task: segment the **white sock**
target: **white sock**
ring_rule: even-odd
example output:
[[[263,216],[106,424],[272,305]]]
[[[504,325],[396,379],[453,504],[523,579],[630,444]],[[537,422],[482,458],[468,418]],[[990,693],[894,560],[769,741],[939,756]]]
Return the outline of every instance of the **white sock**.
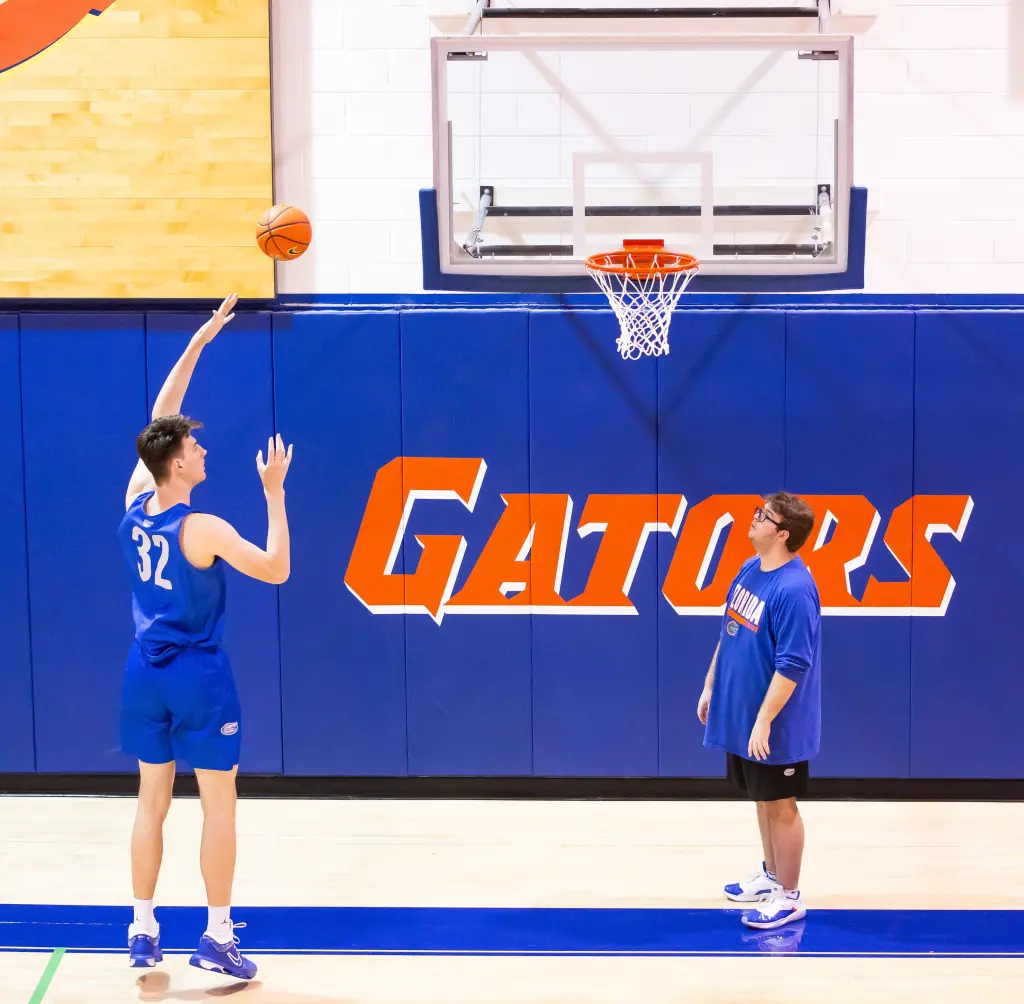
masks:
[[[219,944],[226,944],[232,941],[232,927],[230,919],[230,906],[220,907],[208,906],[208,926],[205,933]]]
[[[785,898],[792,900],[800,900],[800,894],[799,890],[791,890],[785,889],[783,890]]]
[[[159,925],[155,921],[153,899],[144,900],[134,899],[134,924],[138,933],[142,933],[154,936],[159,932]]]

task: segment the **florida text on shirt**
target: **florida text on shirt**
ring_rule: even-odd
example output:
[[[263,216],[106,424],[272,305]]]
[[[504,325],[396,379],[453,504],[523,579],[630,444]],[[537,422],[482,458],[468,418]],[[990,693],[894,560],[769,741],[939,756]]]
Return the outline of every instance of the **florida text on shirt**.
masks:
[[[728,603],[727,613],[732,622],[727,626],[727,630],[730,635],[735,635],[738,629],[735,625],[740,625],[756,633],[758,632],[760,621],[764,613],[765,605],[764,601],[743,587],[737,584],[734,588]]]

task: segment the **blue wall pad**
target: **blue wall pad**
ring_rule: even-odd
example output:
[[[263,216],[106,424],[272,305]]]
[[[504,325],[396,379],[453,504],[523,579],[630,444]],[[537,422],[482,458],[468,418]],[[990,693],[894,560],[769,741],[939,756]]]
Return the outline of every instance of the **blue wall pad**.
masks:
[[[4,726],[0,733],[0,771],[13,772],[32,771],[35,767],[28,582],[26,537],[19,331],[18,315],[0,313],[0,425],[5,431],[7,458],[5,476],[0,482],[0,606],[3,610],[4,667],[0,673],[0,705],[4,710]]]
[[[915,490],[919,496],[954,496],[931,502],[929,512],[915,511],[915,564],[929,573],[914,596],[915,604],[937,604],[945,591],[952,590],[945,617],[916,617],[913,624],[911,723],[911,763],[913,776],[1018,778],[1024,775],[1024,752],[1019,741],[1019,708],[1024,686],[1010,626],[1017,622],[1016,585],[1024,574],[1024,553],[1012,533],[1024,484],[1024,473],[1013,449],[1024,420],[1024,402],[1020,390],[1024,376],[1024,347],[1021,316],[1010,312],[981,312],[971,315],[921,311],[917,316],[915,424]],[[938,526],[930,544],[924,539],[929,525]],[[959,525],[963,524],[963,544],[954,537]]]
[[[278,429],[296,449],[286,485],[293,554],[292,576],[281,590],[282,705],[285,773],[303,775],[406,775],[405,617],[372,614],[356,596],[378,585],[387,559],[364,563],[371,573],[369,585],[348,569],[377,470],[402,456],[399,314],[350,312],[274,316],[274,386]],[[399,480],[377,497],[384,513],[401,509]],[[394,572],[402,573],[402,558],[398,553]]]
[[[133,443],[147,420],[143,315],[23,314],[21,318],[23,412],[37,771],[112,772],[136,769],[135,762],[121,753],[118,722],[122,673],[133,632],[129,577],[115,532],[125,511],[125,493],[137,459]]]
[[[409,311],[401,315],[403,452],[408,457],[464,457],[472,465],[484,460],[478,496],[472,512],[459,500],[427,500],[414,503],[404,543],[406,570],[415,573],[438,542],[420,548],[415,537],[442,536],[465,538],[465,553],[451,589],[452,601],[440,625],[427,613],[407,616],[407,658],[409,774],[443,774],[525,775],[532,773],[531,680],[531,617],[524,615],[482,616],[456,612],[481,599],[478,590],[466,590],[467,580],[504,508],[502,494],[530,492],[528,365],[528,313],[524,311],[454,312],[449,314]],[[482,583],[483,600],[501,604],[505,598]]]

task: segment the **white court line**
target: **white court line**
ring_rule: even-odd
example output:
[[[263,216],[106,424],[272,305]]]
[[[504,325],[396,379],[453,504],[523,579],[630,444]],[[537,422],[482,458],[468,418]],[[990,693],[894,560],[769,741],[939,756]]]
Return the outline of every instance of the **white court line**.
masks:
[[[429,956],[473,957],[557,957],[561,958],[584,957],[759,957],[767,953],[752,950],[740,951],[597,951],[489,950],[485,951],[457,950],[265,949],[247,949],[246,954],[253,957],[272,955],[297,956]],[[790,952],[771,952],[772,956],[839,958],[898,958],[1013,959],[1024,958],[1024,951],[1007,953],[921,952],[837,952],[795,950]],[[127,949],[67,948],[65,954],[127,955]],[[0,953],[52,953],[53,947],[0,946]],[[163,955],[191,955],[195,949],[163,949]]]

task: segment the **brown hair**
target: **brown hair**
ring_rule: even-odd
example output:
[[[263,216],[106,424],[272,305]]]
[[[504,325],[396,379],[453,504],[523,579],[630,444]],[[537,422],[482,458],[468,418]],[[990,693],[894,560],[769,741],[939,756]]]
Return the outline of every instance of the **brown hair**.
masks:
[[[781,519],[778,529],[787,531],[789,536],[786,542],[787,549],[792,553],[797,552],[805,543],[815,523],[815,515],[810,505],[804,500],[785,491],[780,491],[766,497],[765,501]]]
[[[163,483],[169,476],[170,462],[179,452],[182,444],[194,429],[203,427],[201,423],[179,414],[159,418],[150,423],[137,437],[136,446],[138,456],[153,476],[157,484]]]

